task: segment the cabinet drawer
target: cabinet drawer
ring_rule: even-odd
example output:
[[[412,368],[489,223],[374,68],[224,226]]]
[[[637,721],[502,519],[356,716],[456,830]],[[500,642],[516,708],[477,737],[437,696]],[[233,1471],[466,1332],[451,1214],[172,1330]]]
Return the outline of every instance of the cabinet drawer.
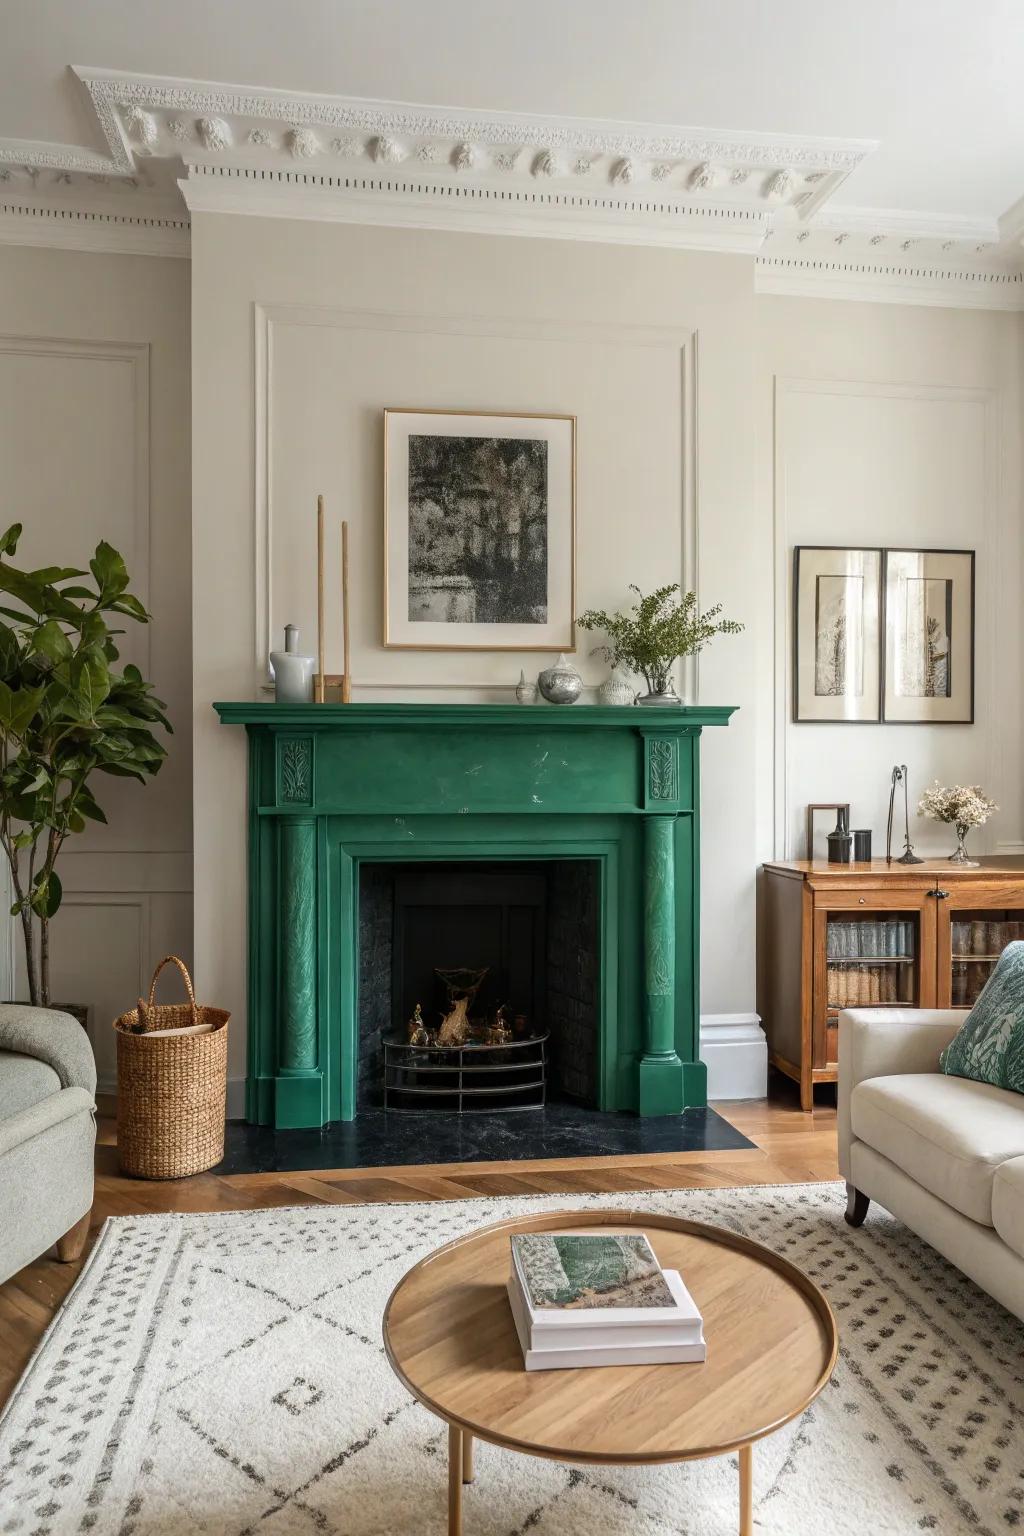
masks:
[[[930,894],[931,887],[924,891],[920,887],[880,890],[874,886],[870,891],[842,890],[815,893],[815,907],[817,911],[859,911],[874,912],[897,911],[920,911],[925,903],[934,899]]]

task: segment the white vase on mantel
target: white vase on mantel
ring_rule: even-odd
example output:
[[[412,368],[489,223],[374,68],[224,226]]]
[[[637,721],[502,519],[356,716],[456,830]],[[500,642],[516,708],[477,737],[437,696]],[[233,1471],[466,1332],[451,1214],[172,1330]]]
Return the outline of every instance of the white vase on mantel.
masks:
[[[635,699],[635,690],[620,670],[618,664],[613,664],[608,677],[597,689],[598,702],[605,706],[631,706]]]
[[[280,703],[296,703],[311,702],[313,695],[313,679],[316,662],[314,657],[299,654],[299,630],[289,623],[285,628],[285,647],[283,651],[273,651],[270,655],[270,663],[275,685],[275,702]]]

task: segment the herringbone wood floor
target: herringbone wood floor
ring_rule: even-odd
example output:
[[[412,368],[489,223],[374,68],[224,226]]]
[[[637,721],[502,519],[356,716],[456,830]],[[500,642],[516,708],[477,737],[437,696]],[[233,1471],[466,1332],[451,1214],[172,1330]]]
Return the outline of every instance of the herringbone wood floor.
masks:
[[[125,1178],[118,1173],[113,1119],[100,1118],[96,1187],[89,1246],[108,1216],[175,1211],[211,1211],[304,1204],[449,1199],[483,1195],[605,1192],[799,1182],[837,1178],[835,1110],[823,1106],[810,1115],[801,1112],[791,1086],[775,1080],[770,1100],[718,1105],[719,1112],[756,1144],[752,1150],[530,1162],[453,1164],[359,1171],[335,1170],[289,1174],[201,1175],[189,1180],[151,1183]],[[50,1255],[35,1261],[0,1287],[0,1406],[7,1398],[46,1327],[73,1284],[85,1260],[63,1265]]]

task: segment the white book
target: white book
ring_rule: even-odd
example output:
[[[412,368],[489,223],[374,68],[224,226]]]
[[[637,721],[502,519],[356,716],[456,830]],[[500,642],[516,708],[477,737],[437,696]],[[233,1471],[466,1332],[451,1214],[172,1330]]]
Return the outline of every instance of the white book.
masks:
[[[687,1342],[671,1343],[648,1342],[647,1334],[611,1333],[612,1338],[620,1337],[621,1342],[585,1347],[539,1347],[531,1344],[525,1299],[514,1275],[510,1275],[507,1284],[512,1315],[527,1371],[634,1365],[701,1363],[706,1360],[706,1345],[702,1331],[698,1337]],[[675,1271],[662,1271],[671,1288],[683,1290],[681,1279]]]
[[[512,1270],[518,1282],[532,1345],[539,1346],[543,1337],[549,1346],[582,1347],[594,1344],[606,1346],[638,1333],[654,1342],[675,1344],[700,1337],[702,1322],[699,1310],[677,1273],[670,1286],[645,1234],[632,1230],[595,1232],[591,1229],[567,1230],[555,1233],[515,1234],[511,1239]]]
[[[644,1346],[681,1346],[700,1342],[703,1336],[702,1318],[678,1271],[666,1270],[661,1272],[674,1303],[672,1308],[614,1310],[582,1308],[568,1312],[547,1312],[531,1308],[514,1264],[508,1282],[509,1291],[515,1290],[531,1349],[553,1349],[634,1348]]]

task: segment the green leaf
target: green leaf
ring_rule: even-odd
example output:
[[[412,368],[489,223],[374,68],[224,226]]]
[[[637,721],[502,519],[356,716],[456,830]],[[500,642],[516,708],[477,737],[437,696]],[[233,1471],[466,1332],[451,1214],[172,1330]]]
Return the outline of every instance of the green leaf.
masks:
[[[17,544],[22,532],[23,524],[15,523],[8,528],[0,538],[0,554],[12,554],[16,553]]]
[[[121,555],[106,541],[101,541],[98,545],[94,556],[89,565],[100,592],[100,606],[111,606],[114,602],[127,588],[129,579],[125,563]]]
[[[50,619],[41,626],[36,633],[33,648],[34,652],[44,656],[55,663],[65,660],[72,655],[72,647],[64,631],[55,619]]]
[[[44,870],[36,879],[30,897],[30,906],[40,917],[52,918],[60,907],[62,896],[62,886],[58,876],[52,870],[48,876]]]
[[[21,738],[29,726],[43,696],[44,688],[30,688],[13,690],[0,678],[0,734],[5,734]]]
[[[148,612],[140,601],[132,595],[124,593],[111,605],[112,611],[128,615],[143,623],[148,623],[150,616]]]

